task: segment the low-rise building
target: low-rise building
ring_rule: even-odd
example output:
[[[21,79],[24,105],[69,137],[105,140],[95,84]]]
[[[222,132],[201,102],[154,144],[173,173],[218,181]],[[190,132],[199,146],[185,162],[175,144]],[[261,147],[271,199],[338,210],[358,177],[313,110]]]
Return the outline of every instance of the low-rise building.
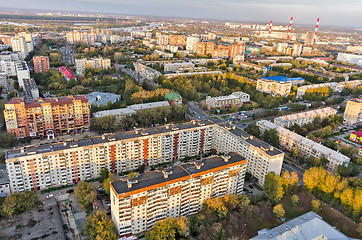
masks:
[[[330,107],[320,109],[307,111],[283,116],[275,118],[274,121],[275,124],[282,127],[288,128],[296,124],[300,126],[313,122],[314,118],[320,117],[321,119],[328,118],[329,116],[337,114],[337,110],[334,109]]]
[[[66,67],[65,66],[61,66],[60,68],[59,66],[59,70],[62,74],[66,80],[67,82],[71,80],[72,79],[76,80],[77,79],[75,75]]]
[[[107,58],[103,58],[99,57],[98,58],[86,59],[75,59],[76,70],[77,74],[83,74],[86,68],[95,69],[106,69],[111,67],[111,60]]]
[[[315,142],[309,139],[287,129],[279,126],[269,121],[265,120],[261,120],[256,123],[259,127],[262,134],[267,130],[275,129],[278,133],[280,144],[283,148],[290,151],[291,149],[296,148],[300,156],[319,158],[325,157],[328,161],[327,166],[327,170],[335,172],[337,171],[338,166],[344,165],[346,166],[349,164],[350,158],[321,144]]]
[[[164,72],[167,73],[172,72],[176,72],[180,69],[187,68],[193,68],[195,65],[193,63],[189,62],[178,62],[176,63],[168,63],[164,64]]]
[[[165,100],[169,102],[170,105],[175,104],[181,106],[182,104],[182,96],[179,94],[175,92],[170,92],[165,95]]]
[[[0,167],[0,197],[9,196],[11,192],[10,185],[9,177],[7,172],[6,170],[6,166],[3,164],[1,164]]]
[[[290,93],[292,85],[292,81],[277,81],[277,80],[261,78],[262,79],[258,79],[256,89],[259,91],[268,93],[274,96],[279,95],[283,96],[288,96]]]
[[[222,72],[220,71],[205,71],[203,72],[194,72],[178,73],[165,74],[163,75],[167,77],[165,78],[171,78],[180,76],[184,76],[188,77],[186,76],[200,75],[204,75],[208,74],[213,75],[211,74],[218,75],[222,74]]]
[[[362,130],[360,129],[361,130],[357,131],[351,133],[349,138],[350,140],[358,143],[362,143]]]
[[[352,125],[355,124],[361,123],[362,121],[362,98],[356,98],[348,100],[345,110],[344,115],[344,123]]]
[[[288,240],[302,240],[306,239],[315,240],[329,239],[348,240],[356,240],[346,236],[335,227],[329,224],[322,219],[323,218],[312,211],[298,217],[284,223],[270,230],[265,228],[259,231],[258,230],[258,235],[249,240],[281,240],[279,239]]]
[[[322,87],[330,87],[333,91],[334,92],[340,92],[345,88],[354,88],[360,85],[362,85],[362,80],[351,80],[353,81],[334,82],[333,82],[318,84],[305,85],[298,88],[297,93],[297,98],[300,98],[305,95],[306,91],[309,89],[314,89]]]
[[[95,91],[97,92],[92,92],[86,95],[87,98],[90,106],[93,104],[95,104],[98,106],[104,106],[108,104],[109,103],[114,103],[120,100],[121,98],[121,96],[120,95],[106,92],[99,92]]]
[[[160,220],[170,217],[188,216],[197,213],[202,207],[203,202],[211,198],[221,197],[228,194],[237,195],[242,194],[245,176],[246,163],[246,159],[242,156],[236,153],[231,153],[226,156],[216,156],[207,158],[200,161],[186,163],[174,166],[162,171],[153,171],[140,174],[136,177],[128,180],[111,182],[111,215],[118,232],[122,236],[133,234],[138,234],[152,229],[155,223]]]
[[[136,111],[150,109],[161,107],[168,107],[171,105],[166,101],[159,101],[157,102],[152,102],[148,103],[136,104],[128,106],[125,108],[116,109],[101,111],[95,113],[92,115],[96,118],[101,118],[107,116],[115,116],[117,122],[121,122],[120,121],[123,117],[132,115],[136,113],[138,112]]]
[[[162,74],[158,71],[152,68],[142,64],[138,62],[134,62],[136,63],[133,63],[135,70],[136,73],[143,78],[153,81],[153,80],[161,75]]]
[[[207,106],[208,109],[211,109],[219,107],[223,108],[226,107],[231,107],[236,106],[234,107],[239,107],[246,102],[250,102],[250,95],[246,93],[242,92],[235,92],[227,96],[223,96],[215,97],[207,96],[205,102]]]

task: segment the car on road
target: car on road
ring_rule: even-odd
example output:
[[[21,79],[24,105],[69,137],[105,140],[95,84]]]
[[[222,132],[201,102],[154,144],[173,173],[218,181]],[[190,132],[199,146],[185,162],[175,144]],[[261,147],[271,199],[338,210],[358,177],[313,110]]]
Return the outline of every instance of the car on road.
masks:
[[[297,167],[294,163],[290,164],[294,167]]]
[[[251,184],[247,185],[252,189],[255,187]]]
[[[69,194],[74,192],[74,189],[70,189],[66,191],[66,193],[70,193]]]
[[[49,194],[47,197],[47,199],[50,199],[51,198],[55,196],[53,194]]]

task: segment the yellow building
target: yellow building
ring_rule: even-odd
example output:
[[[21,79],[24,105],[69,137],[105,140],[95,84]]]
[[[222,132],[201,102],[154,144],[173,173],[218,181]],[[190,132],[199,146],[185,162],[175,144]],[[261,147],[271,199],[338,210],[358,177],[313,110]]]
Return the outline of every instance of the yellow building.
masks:
[[[355,124],[360,123],[362,120],[362,98],[353,98],[355,99],[350,99],[347,103],[346,108],[344,114],[344,123],[352,125]]]
[[[360,129],[359,131],[353,132],[351,133],[349,138],[350,140],[355,142],[362,143],[362,132]]]

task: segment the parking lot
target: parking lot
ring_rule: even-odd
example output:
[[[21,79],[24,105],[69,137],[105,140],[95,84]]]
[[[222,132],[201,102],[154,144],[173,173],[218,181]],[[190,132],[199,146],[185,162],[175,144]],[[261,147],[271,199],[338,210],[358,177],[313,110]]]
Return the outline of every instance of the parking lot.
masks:
[[[63,231],[63,225],[59,213],[59,209],[56,200],[53,198],[44,201],[44,205],[41,209],[35,208],[30,211],[25,213],[18,216],[14,216],[8,219],[1,219],[0,224],[1,239],[7,240],[11,240],[15,239],[20,240],[62,240],[66,238]]]

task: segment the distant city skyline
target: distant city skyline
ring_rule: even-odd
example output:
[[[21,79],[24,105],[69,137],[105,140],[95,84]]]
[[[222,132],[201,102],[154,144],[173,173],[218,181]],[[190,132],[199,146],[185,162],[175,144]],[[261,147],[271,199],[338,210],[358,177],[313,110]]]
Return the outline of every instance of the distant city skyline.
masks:
[[[185,0],[181,1],[167,0],[138,0],[134,1],[124,0],[66,0],[60,1],[38,0],[14,0],[1,3],[0,7],[9,8],[15,8],[34,9],[54,11],[63,11],[109,13],[131,15],[135,15],[177,17],[217,19],[221,19],[233,21],[245,21],[268,22],[272,20],[277,23],[288,24],[291,16],[294,16],[294,24],[306,25],[315,24],[317,18],[321,18],[321,25],[351,26],[358,27],[362,27],[362,1],[354,0],[343,1],[329,0],[322,0],[318,1],[306,0],[293,1],[283,0],[275,0],[271,1],[263,0],[256,1],[248,0],[225,0],[221,1],[213,0]]]

